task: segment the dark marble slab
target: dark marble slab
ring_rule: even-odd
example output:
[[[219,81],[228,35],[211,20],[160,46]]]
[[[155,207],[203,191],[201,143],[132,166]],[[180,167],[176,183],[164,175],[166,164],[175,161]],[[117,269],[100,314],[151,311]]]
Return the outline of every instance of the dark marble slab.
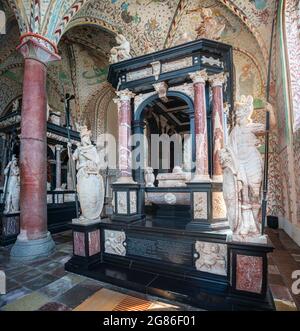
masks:
[[[77,306],[81,304],[82,302],[95,293],[95,291],[87,287],[80,284],[75,286],[63,294],[55,298],[55,301],[62,303],[69,307],[73,309]]]

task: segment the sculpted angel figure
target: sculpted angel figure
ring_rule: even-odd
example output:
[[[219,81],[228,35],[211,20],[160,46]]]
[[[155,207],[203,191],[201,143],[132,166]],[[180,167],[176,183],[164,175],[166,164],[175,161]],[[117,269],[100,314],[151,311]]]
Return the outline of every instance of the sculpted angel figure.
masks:
[[[20,174],[16,156],[14,155],[13,155],[11,160],[6,167],[4,171],[5,178],[4,191],[6,192],[5,199],[4,214],[15,213],[19,211],[20,209],[19,205],[20,195]]]
[[[233,235],[242,240],[252,237],[256,237],[260,235],[260,221],[262,184],[263,174],[263,161],[260,153],[258,150],[259,143],[257,136],[265,133],[265,125],[260,123],[253,123],[251,117],[253,110],[253,96],[246,97],[242,95],[241,100],[235,103],[235,107],[236,123],[229,135],[227,144],[219,153],[221,163],[223,170],[223,194],[227,209],[227,216]],[[267,108],[270,112],[270,121],[271,127],[275,125],[274,113],[271,105],[267,104]]]
[[[77,189],[81,210],[80,220],[84,221],[89,220],[100,220],[100,216],[103,208],[104,198],[104,185],[102,176],[100,174],[100,159],[96,147],[91,142],[91,131],[89,131],[85,125],[80,128],[81,144],[77,148],[73,154],[73,158],[76,162],[77,176]]]
[[[117,34],[116,37],[116,41],[118,45],[112,48],[110,52],[110,57],[109,61],[110,63],[114,63],[128,59],[132,58],[131,57],[130,52],[130,44],[128,40],[121,34]]]

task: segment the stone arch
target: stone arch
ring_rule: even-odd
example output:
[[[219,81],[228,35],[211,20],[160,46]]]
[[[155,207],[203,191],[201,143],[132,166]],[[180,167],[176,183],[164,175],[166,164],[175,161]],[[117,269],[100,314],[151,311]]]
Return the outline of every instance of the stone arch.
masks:
[[[87,99],[84,108],[84,110],[81,116],[81,122],[86,124],[90,127],[93,136],[93,140],[96,141],[99,134],[103,134],[106,130],[107,118],[107,109],[110,102],[114,98],[115,94],[114,90],[109,83],[105,82],[100,86],[98,90],[92,93]]]

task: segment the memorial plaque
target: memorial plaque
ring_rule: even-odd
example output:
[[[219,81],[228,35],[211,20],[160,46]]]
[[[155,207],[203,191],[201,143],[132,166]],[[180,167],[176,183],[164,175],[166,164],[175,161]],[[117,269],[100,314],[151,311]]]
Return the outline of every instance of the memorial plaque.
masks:
[[[160,237],[147,238],[143,237],[137,235],[127,234],[127,255],[133,255],[177,264],[189,266],[192,266],[192,243],[188,241],[180,241],[177,239],[160,238]]]

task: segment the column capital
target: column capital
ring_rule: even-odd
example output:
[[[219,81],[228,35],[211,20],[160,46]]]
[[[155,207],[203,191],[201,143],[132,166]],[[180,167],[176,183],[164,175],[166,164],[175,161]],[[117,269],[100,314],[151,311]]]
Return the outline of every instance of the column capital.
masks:
[[[133,92],[128,89],[123,89],[125,90],[116,91],[116,95],[117,95],[120,101],[128,101],[136,95]],[[114,99],[116,103],[118,102],[118,99]]]
[[[208,77],[209,83],[210,83],[212,87],[221,86],[226,82],[227,78],[227,74],[223,72],[216,74]]]
[[[206,70],[207,69],[202,69],[204,70],[197,71],[190,73],[189,74],[190,77],[194,84],[199,83],[200,83],[204,84],[208,78],[208,76]]]
[[[62,151],[63,147],[62,145],[57,145],[59,144],[55,145],[56,152],[57,151]]]
[[[34,59],[46,65],[51,62],[58,61],[62,59],[57,53],[57,46],[45,37],[41,35],[33,33],[27,33],[23,35],[22,34],[21,38],[21,44],[15,49],[19,50],[25,59]]]

